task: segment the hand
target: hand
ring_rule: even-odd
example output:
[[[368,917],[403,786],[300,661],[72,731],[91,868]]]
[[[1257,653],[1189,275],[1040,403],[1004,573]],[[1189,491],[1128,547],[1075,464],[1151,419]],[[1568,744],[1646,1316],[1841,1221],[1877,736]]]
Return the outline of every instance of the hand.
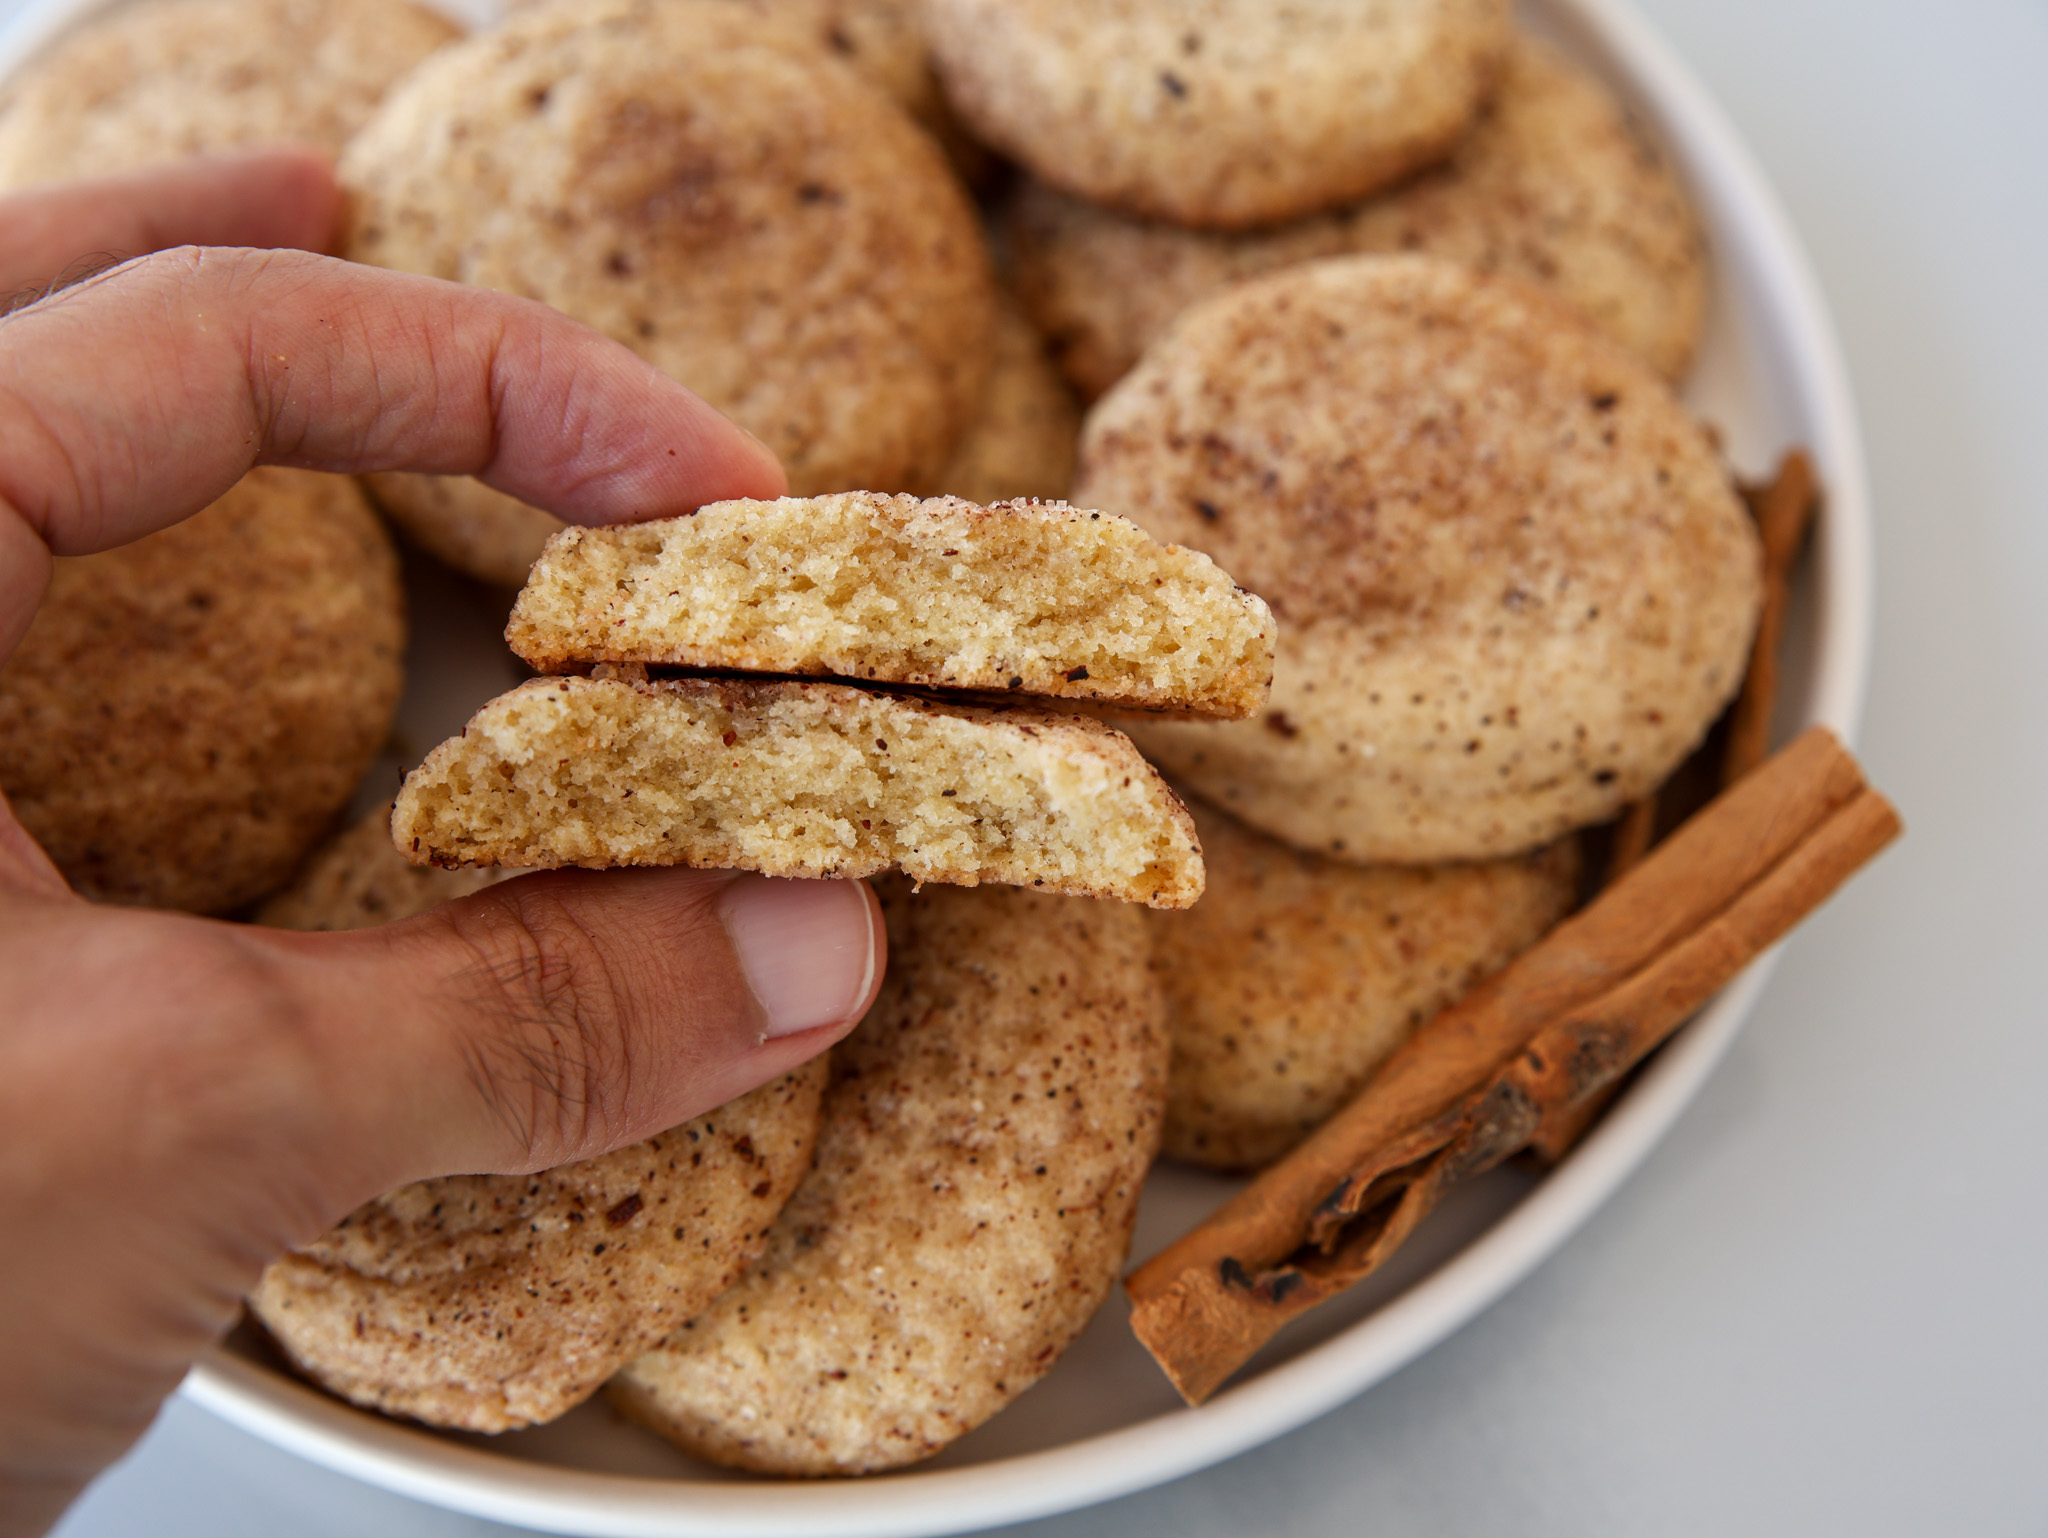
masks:
[[[79,900],[0,800],[0,1532],[38,1532],[142,1431],[193,1359],[225,1330],[265,1262],[394,1185],[450,1172],[524,1172],[595,1155],[694,1117],[811,1057],[846,1031],[871,1002],[884,960],[880,917],[866,886],[675,870],[534,874],[403,923],[352,933],[305,936],[166,913],[95,907]],[[266,154],[0,201],[0,294],[42,285],[94,251],[190,241],[306,247],[306,251],[178,249],[128,262],[0,318],[0,657],[18,642],[47,583],[52,555],[88,554],[141,537],[206,507],[254,464],[468,473],[574,522],[614,522],[675,513],[719,497],[781,495],[783,473],[763,447],[632,353],[533,303],[306,254],[327,244],[337,204],[329,172],[311,157]]]

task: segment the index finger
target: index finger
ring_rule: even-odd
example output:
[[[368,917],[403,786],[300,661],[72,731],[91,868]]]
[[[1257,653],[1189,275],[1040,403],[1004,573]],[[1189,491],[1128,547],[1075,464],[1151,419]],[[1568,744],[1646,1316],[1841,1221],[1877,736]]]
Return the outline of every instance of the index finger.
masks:
[[[135,540],[201,510],[259,462],[345,472],[394,469],[470,475],[574,523],[610,523],[677,514],[722,497],[778,497],[787,484],[772,453],[697,397],[624,347],[535,302],[296,252],[180,249],[135,261],[0,320],[0,656],[17,639],[45,579],[49,554],[85,554]]]

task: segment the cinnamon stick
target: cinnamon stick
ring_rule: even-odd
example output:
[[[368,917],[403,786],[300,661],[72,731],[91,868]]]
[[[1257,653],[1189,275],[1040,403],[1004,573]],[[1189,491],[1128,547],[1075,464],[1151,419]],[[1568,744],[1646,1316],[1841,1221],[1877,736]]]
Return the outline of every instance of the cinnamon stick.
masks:
[[[1763,759],[1778,691],[1779,654],[1794,569],[1821,501],[1819,482],[1805,453],[1795,448],[1783,456],[1770,482],[1743,485],[1742,495],[1758,527],[1762,549],[1762,600],[1757,631],[1742,686],[1719,724],[1693,756],[1660,789],[1628,805],[1613,826],[1602,885],[1611,885],[1643,858],[1663,828],[1682,820],[1698,801],[1736,781]],[[1527,1150],[1539,1167],[1555,1166],[1582,1138],[1624,1086],[1619,1080],[1571,1112],[1548,1115]]]
[[[1764,486],[1744,489],[1763,544],[1763,599],[1745,683],[1731,708],[1722,768],[1723,783],[1737,779],[1763,760],[1768,744],[1772,713],[1776,703],[1780,645],[1790,598],[1791,575],[1820,504],[1820,487],[1808,457],[1797,448],[1785,454],[1773,479]]]
[[[1492,980],[1418,1030],[1344,1111],[1200,1226],[1128,1277],[1135,1331],[1190,1403],[1206,1398],[1284,1323],[1376,1270],[1450,1187],[1527,1145],[1545,1126],[1596,1097],[1898,832],[1897,818],[1832,734],[1815,727],[1713,802],[1592,903]]]
[[[1653,843],[1659,812],[1659,795],[1654,792],[1628,804],[1615,822],[1609,850],[1603,886],[1611,885],[1642,860]]]

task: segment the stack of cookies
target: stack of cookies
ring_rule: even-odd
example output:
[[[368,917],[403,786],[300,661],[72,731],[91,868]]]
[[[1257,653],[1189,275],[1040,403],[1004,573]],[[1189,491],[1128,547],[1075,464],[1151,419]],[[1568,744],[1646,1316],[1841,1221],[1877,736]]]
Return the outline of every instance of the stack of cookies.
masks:
[[[491,703],[406,780],[383,844],[369,828],[337,844],[268,920],[329,928],[402,916],[481,883],[469,867],[719,864],[793,876],[878,874],[991,890],[920,893],[899,877],[882,889],[892,961],[880,998],[825,1071],[821,1062],[647,1143],[544,1175],[428,1181],[389,1195],[269,1269],[251,1307],[299,1368],[351,1400],[441,1425],[493,1432],[554,1418],[610,1379],[621,1408],[686,1448],[740,1467],[804,1474],[868,1472],[930,1455],[986,1418],[1047,1371],[1115,1284],[1164,1115],[1167,1042],[1141,920],[1118,904],[1074,904],[1017,887],[1186,907],[1201,893],[1201,852],[1185,809],[1123,735],[1062,703],[1243,719],[1263,704],[1274,646],[1270,613],[1202,556],[1154,542],[1126,520],[1064,506],[850,495],[711,505],[684,519],[554,535],[519,596],[507,638],[544,676]]]
[[[784,876],[862,876],[897,868],[919,881],[996,882],[1185,908],[1202,892],[1200,848],[1184,808],[1123,734],[1087,715],[1015,701],[1084,701],[1095,706],[1245,719],[1264,703],[1274,641],[1271,613],[1201,554],[1156,543],[1125,519],[1055,503],[970,504],[954,499],[845,495],[712,504],[688,518],[554,535],[515,606],[507,636],[527,662],[552,674],[494,700],[407,779],[393,816],[393,839],[419,863],[547,866],[714,865]]]

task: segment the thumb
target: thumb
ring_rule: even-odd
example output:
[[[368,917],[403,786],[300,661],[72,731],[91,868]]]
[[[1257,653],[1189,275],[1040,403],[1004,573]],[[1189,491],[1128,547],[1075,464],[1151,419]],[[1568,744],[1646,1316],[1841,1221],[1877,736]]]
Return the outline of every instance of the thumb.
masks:
[[[327,1166],[337,1186],[323,1193],[338,1211],[407,1181],[448,1173],[520,1173],[594,1156],[689,1120],[806,1061],[844,1034],[872,1003],[885,963],[884,930],[875,897],[863,882],[777,880],[727,871],[558,871],[523,877],[386,928],[320,935],[266,932],[317,1004],[308,1012],[332,1086]]]

